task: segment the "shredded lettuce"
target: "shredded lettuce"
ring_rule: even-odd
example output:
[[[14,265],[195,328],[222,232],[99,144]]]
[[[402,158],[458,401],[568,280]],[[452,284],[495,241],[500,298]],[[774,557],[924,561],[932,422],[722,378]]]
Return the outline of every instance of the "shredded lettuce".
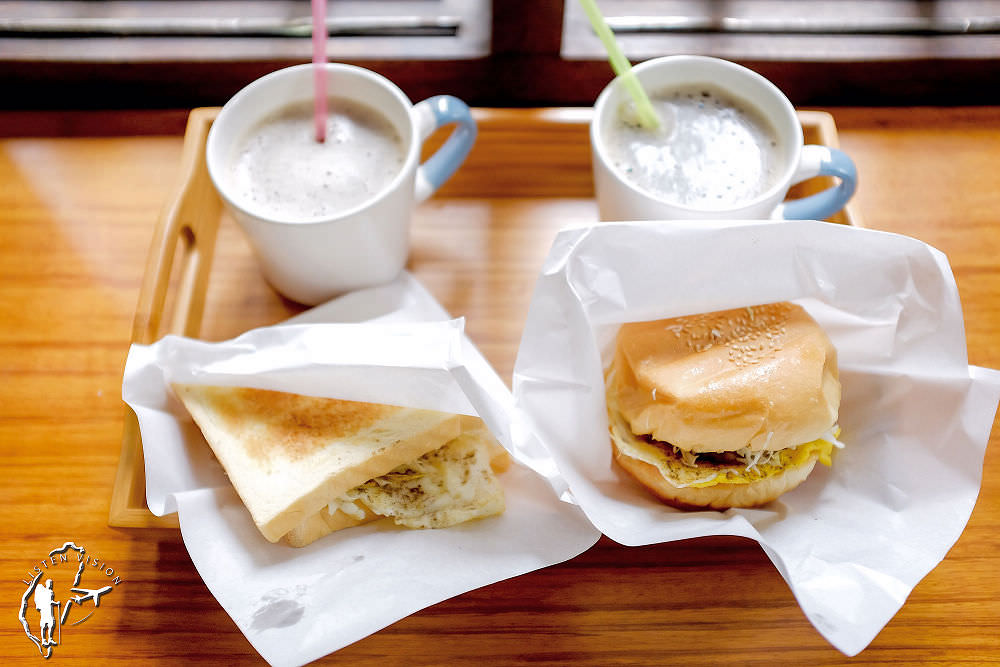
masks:
[[[614,410],[609,410],[610,431],[624,454],[645,462],[656,467],[667,480],[677,488],[700,488],[724,484],[748,484],[778,474],[787,468],[801,465],[814,455],[820,463],[828,466],[832,464],[832,452],[835,447],[841,448],[845,445],[837,439],[841,430],[836,426],[819,438],[795,447],[778,450],[751,451],[747,447],[734,452],[741,463],[730,466],[699,466],[698,461],[699,455],[664,443],[653,443],[635,435],[622,416]]]

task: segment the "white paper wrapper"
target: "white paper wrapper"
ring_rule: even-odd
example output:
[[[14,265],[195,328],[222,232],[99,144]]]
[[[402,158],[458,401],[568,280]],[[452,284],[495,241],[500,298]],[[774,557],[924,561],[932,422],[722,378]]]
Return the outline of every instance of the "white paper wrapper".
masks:
[[[712,535],[739,535],[757,540],[789,585],[808,618],[833,645],[849,656],[861,652],[899,609],[915,585],[943,558],[964,529],[979,492],[984,454],[1000,394],[1000,372],[968,366],[961,306],[946,256],[919,241],[895,235],[819,222],[701,222],[614,223],[564,230],[556,237],[533,297],[514,372],[514,399],[526,425],[521,437],[535,438],[552,453],[565,488],[602,532],[622,544],[639,545]],[[682,513],[660,503],[612,463],[602,378],[619,324],[781,301],[800,302],[826,330],[838,351],[843,389],[840,422],[846,449],[835,452],[832,469],[818,465],[805,484],[761,509]]]
[[[406,274],[390,285],[354,293],[311,310],[283,325],[253,330],[229,342],[209,343],[169,336],[151,346],[132,346],[126,365],[122,397],[136,411],[143,439],[148,506],[157,515],[178,511],[184,544],[207,586],[261,655],[274,665],[303,664],[341,648],[423,608],[472,589],[567,560],[591,547],[600,535],[576,506],[560,501],[552,488],[561,484],[543,451],[514,447],[511,439],[512,396],[500,379],[463,333],[462,320],[447,320],[447,314],[412,277]],[[173,382],[244,386],[480,415],[517,461],[501,478],[508,505],[504,515],[440,530],[401,530],[380,522],[337,532],[300,549],[269,543],[261,535],[189,416],[167,387]]]

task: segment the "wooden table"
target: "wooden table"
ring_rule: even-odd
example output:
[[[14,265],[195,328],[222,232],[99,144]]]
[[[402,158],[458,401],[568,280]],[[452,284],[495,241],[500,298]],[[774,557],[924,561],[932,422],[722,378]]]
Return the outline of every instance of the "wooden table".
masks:
[[[119,457],[124,411],[120,398],[121,375],[155,221],[177,178],[183,113],[132,113],[0,114],[0,186],[0,541],[0,663],[38,664],[39,656],[14,614],[32,569],[54,548],[74,540],[122,579],[88,622],[68,628],[52,664],[199,663],[258,662],[259,657],[199,579],[176,530],[108,528],[110,494]],[[327,658],[333,664],[644,664],[777,662],[786,664],[846,662],[808,623],[780,576],[754,541],[716,537],[640,548],[624,548],[606,539],[570,562],[474,591],[426,609]],[[451,313],[468,317],[468,333],[508,382],[537,270],[558,227],[595,220],[586,131],[579,112],[477,110],[484,128],[468,164],[415,218],[411,270]],[[853,156],[863,177],[857,199],[866,227],[913,235],[948,253],[963,300],[971,364],[1000,368],[1000,169],[1000,109],[849,109],[834,109],[842,147]],[[1000,429],[994,429],[978,505],[961,539],[864,653],[853,662],[974,662],[1000,658]],[[218,340],[299,312],[262,284],[243,238],[231,225],[221,228],[201,335]],[[529,129],[543,119],[556,120],[543,142],[534,141]]]

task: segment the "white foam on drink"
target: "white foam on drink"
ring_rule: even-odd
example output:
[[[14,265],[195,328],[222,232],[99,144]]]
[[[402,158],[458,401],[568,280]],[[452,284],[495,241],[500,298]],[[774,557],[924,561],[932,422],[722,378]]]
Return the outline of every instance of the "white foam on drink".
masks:
[[[776,133],[769,122],[752,106],[734,99],[711,85],[697,84],[654,93],[650,99],[663,127],[660,131],[650,131],[640,126],[626,106],[606,129],[605,140],[613,163],[626,177],[642,189],[657,197],[676,204],[698,209],[726,209],[751,201],[775,184],[785,169],[783,151]]]
[[[283,220],[306,220],[335,215],[355,207],[371,199],[388,186],[400,171],[405,159],[402,141],[396,129],[381,113],[357,101],[331,97],[329,101],[325,142],[316,142],[312,102],[308,101],[289,105],[263,119],[251,129],[237,147],[232,162],[231,181],[236,197],[254,211]]]

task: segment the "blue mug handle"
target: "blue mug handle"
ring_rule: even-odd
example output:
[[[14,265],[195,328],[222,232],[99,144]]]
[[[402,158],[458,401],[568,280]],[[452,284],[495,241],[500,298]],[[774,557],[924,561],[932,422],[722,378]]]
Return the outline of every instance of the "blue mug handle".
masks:
[[[857,185],[857,173],[856,166],[848,155],[838,149],[820,145],[805,145],[802,150],[799,169],[792,183],[797,183],[819,175],[839,177],[840,183],[816,194],[780,204],[773,217],[780,219],[793,220],[825,220],[843,208],[855,192]]]
[[[464,161],[474,144],[477,133],[477,126],[469,108],[462,100],[450,95],[437,95],[422,101],[414,106],[414,111],[419,139],[421,143],[440,127],[450,124],[456,125],[450,136],[438,150],[418,167],[416,176],[415,195],[417,201],[425,200],[450,178]]]

